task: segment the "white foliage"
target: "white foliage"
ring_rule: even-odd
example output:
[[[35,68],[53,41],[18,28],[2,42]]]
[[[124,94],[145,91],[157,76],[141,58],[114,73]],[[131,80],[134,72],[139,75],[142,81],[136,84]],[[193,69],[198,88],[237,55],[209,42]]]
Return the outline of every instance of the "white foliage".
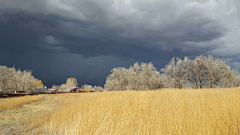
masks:
[[[91,85],[85,84],[81,86],[81,89],[86,89],[86,88],[90,90],[93,90],[93,86]]]
[[[10,92],[10,93],[15,91],[24,90],[22,91],[32,92],[39,84],[38,85],[39,80],[35,78],[32,74],[32,71],[26,71],[28,70],[20,71],[22,70],[17,70],[13,67],[14,68],[10,68],[5,66],[0,66],[0,86],[2,90],[2,92]]]
[[[192,88],[201,88],[208,87],[206,88],[223,87],[235,87],[239,85],[238,80],[236,76],[238,72],[231,70],[231,67],[225,64],[223,60],[218,58],[214,58],[214,57],[210,55],[208,56],[198,56],[193,60],[192,60],[187,57],[186,57],[182,60],[179,58],[172,58],[172,59],[169,64],[164,67],[161,71],[163,71],[165,77],[167,82],[167,87],[172,88],[180,88],[187,87],[186,84],[190,84]]]
[[[75,78],[67,78],[66,85],[67,85],[67,89],[69,89],[69,90],[73,88],[76,88],[78,86],[77,79]]]
[[[103,87],[99,86],[94,86],[93,89],[95,92],[104,92],[104,91]]]
[[[136,63],[128,69],[124,68],[125,67],[120,67],[112,69],[112,74],[111,74],[107,77],[106,82],[104,86],[104,88],[110,91],[119,90],[148,90],[162,88],[163,86],[162,79],[159,72],[156,69],[153,65],[152,63],[146,64],[147,63],[143,63],[140,65],[137,63]]]

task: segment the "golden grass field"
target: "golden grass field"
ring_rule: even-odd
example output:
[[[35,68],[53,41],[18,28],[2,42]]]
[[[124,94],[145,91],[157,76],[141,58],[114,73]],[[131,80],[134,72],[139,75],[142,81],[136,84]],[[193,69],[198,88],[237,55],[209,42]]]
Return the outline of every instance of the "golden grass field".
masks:
[[[171,134],[176,135],[195,135],[199,134],[216,135],[240,135],[240,88],[231,88],[229,89],[187,89],[181,90],[167,89],[151,91],[122,91],[95,93],[72,93],[66,94],[44,95],[43,99],[39,101],[33,102],[10,109],[4,109],[0,110],[0,133],[5,134],[13,132],[11,129],[17,129],[19,134],[37,134],[60,135],[110,135],[167,135]],[[17,99],[6,99],[12,101]],[[0,107],[2,104],[2,100],[0,100]],[[8,121],[14,121],[12,124]]]
[[[24,104],[35,101],[37,101],[43,98],[43,95],[38,95],[36,96],[30,96],[20,97],[8,99],[7,98],[5,99],[1,99],[0,102],[0,109],[9,109],[15,107],[19,105]]]

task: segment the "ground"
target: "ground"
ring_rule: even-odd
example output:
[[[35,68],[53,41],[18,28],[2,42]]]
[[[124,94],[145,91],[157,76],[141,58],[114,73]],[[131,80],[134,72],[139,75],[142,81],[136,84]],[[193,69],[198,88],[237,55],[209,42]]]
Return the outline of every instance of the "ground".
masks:
[[[197,134],[207,134],[212,135],[219,134],[240,134],[240,88],[233,88],[229,89],[186,89],[182,90],[174,89],[165,89],[149,91],[121,91],[93,93],[72,93],[39,95],[37,96],[18,98],[4,99],[0,99],[0,135],[36,134],[57,135],[71,134],[96,135],[100,134],[109,135],[119,135],[123,134],[132,135],[139,135],[171,134],[175,135],[184,134],[188,135]]]
[[[22,105],[18,105],[18,106],[11,109],[6,109],[0,110],[0,134],[3,135],[16,135],[25,134],[29,132],[31,132],[32,134],[33,127],[29,127],[28,123],[28,119],[30,119],[30,117],[36,117],[40,116],[45,113],[50,112],[53,108],[54,110],[54,105],[57,103],[46,103],[50,100],[52,100],[58,97],[48,96],[44,96],[44,98],[39,101],[31,102],[27,104]],[[36,129],[40,127],[36,126],[34,126],[34,130],[37,131]],[[0,99],[0,103],[2,99]]]

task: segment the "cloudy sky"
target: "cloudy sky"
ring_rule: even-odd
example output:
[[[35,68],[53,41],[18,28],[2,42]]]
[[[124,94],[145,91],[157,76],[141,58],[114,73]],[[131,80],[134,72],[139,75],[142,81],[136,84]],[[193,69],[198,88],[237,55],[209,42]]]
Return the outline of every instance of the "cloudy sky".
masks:
[[[104,85],[106,77],[110,74],[110,70],[115,67],[128,67],[136,62],[152,62],[159,71],[173,57],[180,57],[189,56],[191,59],[198,55],[206,55],[210,54],[216,57],[222,58],[236,70],[240,69],[240,0],[0,0],[0,65],[14,66],[22,70],[28,69],[33,71],[34,76],[42,80],[44,84],[49,87],[53,84],[60,84],[65,82],[67,77],[76,77],[79,84]]]

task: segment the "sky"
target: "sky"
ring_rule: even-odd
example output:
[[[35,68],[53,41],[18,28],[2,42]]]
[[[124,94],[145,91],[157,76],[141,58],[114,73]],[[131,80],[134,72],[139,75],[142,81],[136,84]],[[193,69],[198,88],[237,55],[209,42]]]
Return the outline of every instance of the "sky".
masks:
[[[240,0],[0,0],[0,65],[5,65],[10,67],[14,66],[18,69],[25,70],[32,70],[35,77],[43,81],[44,84],[50,87],[54,84],[59,85],[66,82],[67,77],[76,77],[79,85],[84,84],[98,85],[103,86],[107,76],[111,73],[111,69],[115,67],[129,67],[136,62],[153,63],[157,70],[159,70],[169,63],[172,57],[181,57],[187,56],[193,59],[199,55],[212,55],[219,58],[223,58],[232,68],[239,71],[240,67]]]

